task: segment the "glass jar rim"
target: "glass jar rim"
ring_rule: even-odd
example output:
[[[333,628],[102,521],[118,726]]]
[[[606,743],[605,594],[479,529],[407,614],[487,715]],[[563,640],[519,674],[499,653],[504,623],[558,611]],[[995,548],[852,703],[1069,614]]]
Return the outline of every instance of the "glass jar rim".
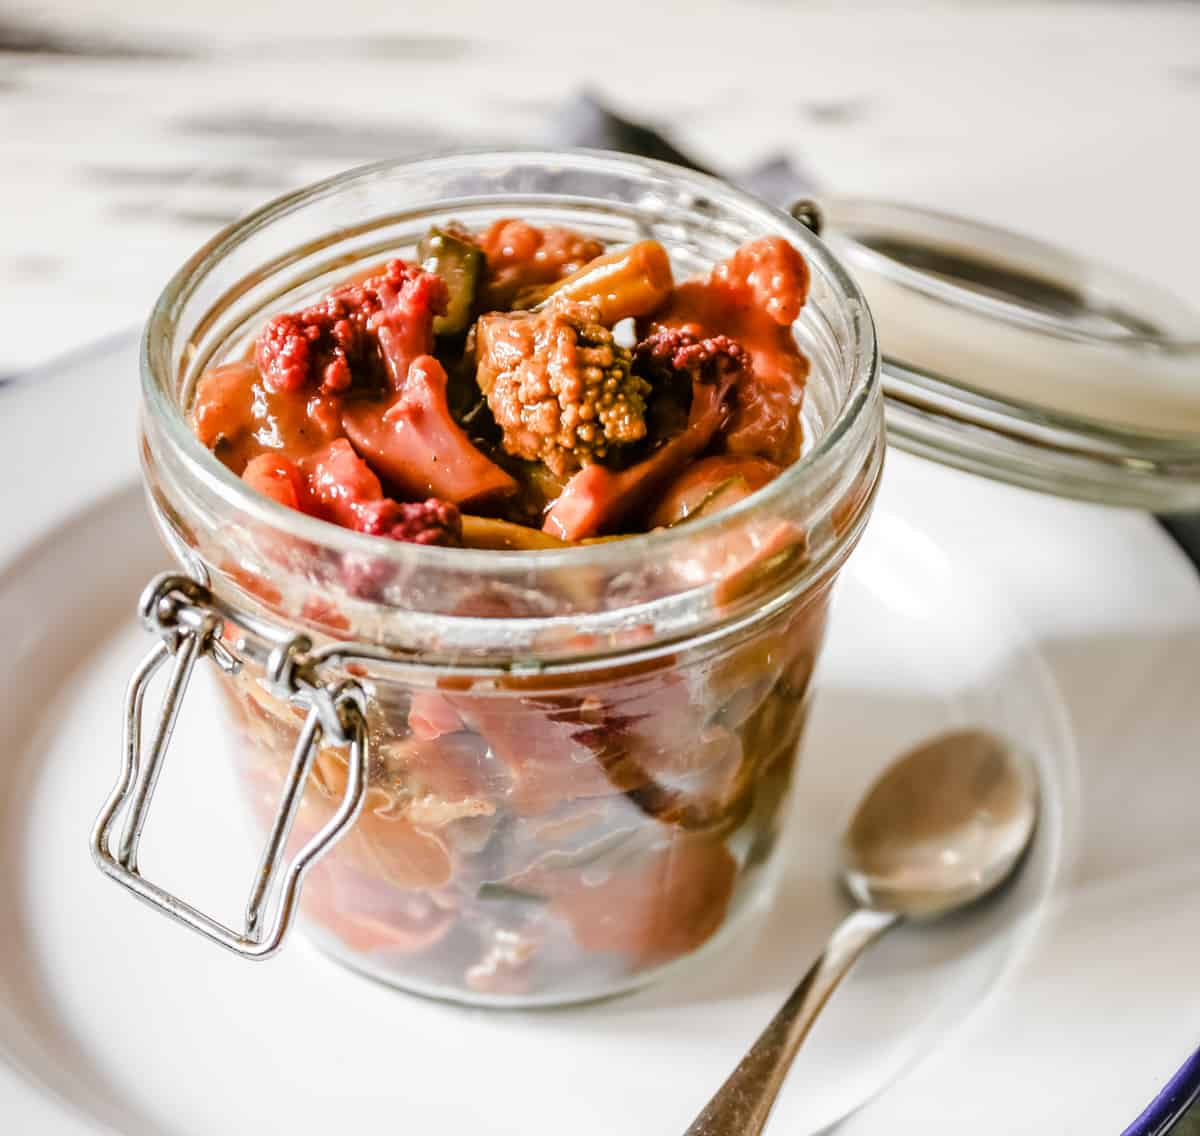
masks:
[[[720,180],[664,162],[598,150],[509,147],[502,150],[484,147],[407,159],[389,159],[359,166],[277,197],[219,232],[186,261],[170,280],[153,307],[142,336],[140,362],[143,401],[189,469],[211,492],[254,520],[284,532],[348,553],[365,553],[403,568],[434,571],[442,568],[493,573],[611,567],[638,555],[661,555],[766,510],[839,463],[844,443],[875,402],[880,381],[878,349],[870,311],[858,286],[824,242],[793,217]],[[323,198],[395,172],[431,173],[467,161],[496,164],[539,161],[550,165],[656,177],[762,218],[764,230],[784,234],[834,287],[851,314],[853,333],[850,386],[836,414],[807,451],[768,485],[721,512],[679,526],[592,544],[533,550],[462,549],[383,541],[303,514],[254,491],[228,469],[195,437],[184,411],[172,393],[170,347],[179,312],[209,271],[243,242],[266,227]],[[530,196],[549,201],[555,195],[538,192]]]

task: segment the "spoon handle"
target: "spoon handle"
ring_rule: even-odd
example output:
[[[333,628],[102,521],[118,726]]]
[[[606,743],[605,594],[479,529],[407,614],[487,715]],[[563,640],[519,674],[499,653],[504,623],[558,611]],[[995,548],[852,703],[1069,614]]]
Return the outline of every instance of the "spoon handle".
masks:
[[[685,1136],[759,1136],[786,1075],[802,1043],[829,997],[865,948],[900,918],[895,914],[861,908],[846,917],[833,933],[827,946],[727,1080],[686,1131]]]

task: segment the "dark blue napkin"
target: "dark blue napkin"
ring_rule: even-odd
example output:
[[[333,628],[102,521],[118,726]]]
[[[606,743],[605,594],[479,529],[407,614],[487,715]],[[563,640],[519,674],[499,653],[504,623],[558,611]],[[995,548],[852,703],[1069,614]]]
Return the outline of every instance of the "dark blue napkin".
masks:
[[[621,151],[673,163],[724,178],[777,205],[786,206],[801,198],[813,195],[820,188],[817,179],[807,170],[799,168],[785,156],[773,156],[746,171],[716,171],[694,160],[652,127],[638,123],[614,113],[593,97],[585,94],[577,97],[565,105],[554,120],[549,141],[555,144]],[[1200,514],[1159,518],[1160,523],[1200,571]]]

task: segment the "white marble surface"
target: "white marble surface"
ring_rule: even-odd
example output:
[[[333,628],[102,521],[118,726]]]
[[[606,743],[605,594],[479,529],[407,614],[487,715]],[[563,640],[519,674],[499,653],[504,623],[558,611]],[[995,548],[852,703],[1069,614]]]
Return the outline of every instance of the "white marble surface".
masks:
[[[589,87],[624,112],[667,126],[679,144],[719,169],[737,169],[780,150],[802,160],[835,190],[908,200],[1014,225],[1153,275],[1200,304],[1200,225],[1200,4],[1007,4],[657,3],[606,0],[604,8],[521,3],[431,5],[340,0],[337,4],[64,0],[23,8],[19,1],[0,14],[0,375],[10,374],[140,321],[171,270],[220,225],[282,190],[360,161],[471,142],[545,140],[549,109]]]

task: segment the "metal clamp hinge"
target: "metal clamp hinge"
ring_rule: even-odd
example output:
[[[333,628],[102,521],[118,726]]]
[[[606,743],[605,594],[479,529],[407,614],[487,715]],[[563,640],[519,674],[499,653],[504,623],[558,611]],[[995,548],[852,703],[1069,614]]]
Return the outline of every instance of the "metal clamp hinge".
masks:
[[[142,621],[161,638],[133,674],[125,699],[123,759],[120,775],[94,826],[91,843],[93,858],[104,873],[167,915],[245,958],[264,959],[278,952],[294,919],[304,878],[309,869],[356,821],[366,795],[368,752],[365,695],[360,685],[349,680],[332,685],[320,682],[315,664],[306,657],[312,643],[301,635],[279,645],[267,659],[267,677],[276,693],[308,709],[292,758],[278,809],[260,859],[241,932],[228,927],[150,881],[139,872],[138,852],[147,816],[183,698],[198,661],[206,656],[227,673],[236,673],[242,664],[222,641],[223,617],[209,590],[189,577],[166,573],[148,584],[140,603]],[[323,743],[349,747],[346,791],[336,812],[286,865],[286,846],[317,753]],[[142,744],[143,704],[150,679],[173,658],[159,717],[147,747]],[[125,818],[114,851],[112,833],[121,814]]]

